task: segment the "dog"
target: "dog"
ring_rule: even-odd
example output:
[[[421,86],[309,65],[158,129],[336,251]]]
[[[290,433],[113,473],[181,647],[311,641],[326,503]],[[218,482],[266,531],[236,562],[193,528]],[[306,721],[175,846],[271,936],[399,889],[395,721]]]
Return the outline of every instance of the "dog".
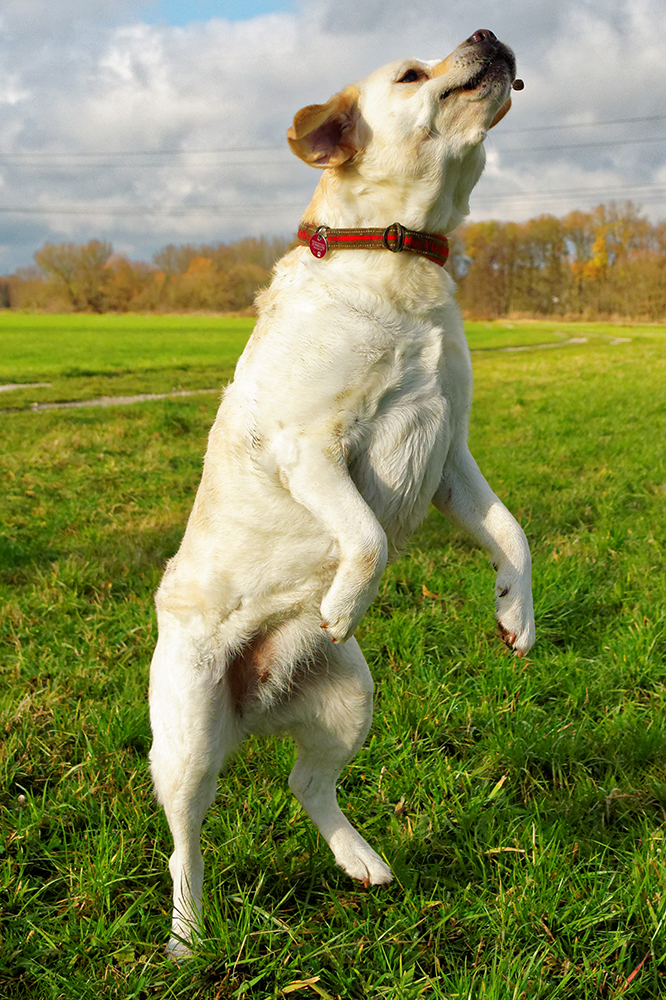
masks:
[[[377,594],[383,571],[424,517],[431,503],[490,552],[496,571],[496,611],[502,638],[521,656],[534,642],[530,551],[523,531],[483,478],[466,445],[472,386],[470,358],[449,275],[442,269],[447,234],[468,214],[468,198],[484,167],[483,139],[509,109],[515,77],[514,54],[488,30],[479,30],[443,60],[392,62],[320,105],[310,105],[297,113],[287,138],[294,154],[323,173],[299,230],[299,245],[277,264],[270,286],[257,297],[258,320],[222,401],[209,438],[201,482],[180,548],[167,567],[156,597],[159,635],[151,667],[152,776],[172,834],[173,921],[168,950],[176,958],[186,955],[202,928],[201,898],[203,873],[199,833],[223,764],[248,734],[286,734],[295,740],[298,755],[288,784],[344,871],[367,886],[390,882],[391,870],[346,819],[336,802],[336,779],[361,746],[371,725],[373,680],[353,633]]]

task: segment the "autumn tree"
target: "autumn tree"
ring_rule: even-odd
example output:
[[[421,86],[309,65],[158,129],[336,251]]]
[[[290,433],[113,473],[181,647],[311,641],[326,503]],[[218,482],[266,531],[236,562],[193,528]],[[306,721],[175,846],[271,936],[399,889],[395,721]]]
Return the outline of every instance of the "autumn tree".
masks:
[[[466,302],[473,302],[475,311],[479,315],[490,317],[503,315],[512,310],[518,253],[516,224],[492,221],[472,223],[464,228],[464,239],[466,255],[469,260],[469,268],[464,280],[464,296]]]
[[[74,311],[85,311],[102,312],[106,306],[105,294],[103,290],[106,266],[112,253],[111,243],[93,240],[83,246],[70,243],[53,244],[48,243],[34,255],[36,262],[50,286],[57,292],[62,294],[65,300]]]
[[[170,306],[187,310],[199,309],[212,310],[216,308],[220,282],[211,257],[198,255],[191,258],[187,269],[184,273],[170,276],[170,284],[166,290],[167,300]]]
[[[101,290],[104,296],[107,309],[120,312],[157,307],[161,285],[156,268],[143,262],[132,262],[123,256],[114,254],[105,265]]]
[[[666,317],[666,294],[664,280],[664,263],[666,256],[666,224],[651,225],[629,201],[624,205],[601,205],[589,213],[573,212],[561,219],[547,214],[520,224],[494,221],[469,224],[458,231],[455,266],[459,269],[460,301],[465,310],[479,316],[501,316],[511,312],[597,316],[619,315],[660,319]]]
[[[516,245],[515,252],[516,260],[511,309],[522,312],[534,311],[547,315],[556,311],[563,295],[568,269],[567,251],[562,222],[552,215],[542,215],[516,226],[514,236]]]
[[[161,300],[166,308],[190,310],[196,309],[226,312],[244,310],[252,306],[256,292],[270,281],[270,271],[275,263],[294,243],[281,238],[269,239],[262,237],[244,239],[232,244],[201,245],[187,244],[177,246],[170,244],[154,255],[153,259],[164,279]]]
[[[185,273],[194,258],[209,256],[204,250],[192,244],[186,244],[179,246],[169,244],[154,255],[153,260],[158,269],[164,274],[167,281],[173,277]]]
[[[270,273],[261,266],[248,262],[241,262],[230,268],[224,276],[224,287],[222,293],[222,299],[225,311],[241,311],[251,305],[258,290],[269,283]]]

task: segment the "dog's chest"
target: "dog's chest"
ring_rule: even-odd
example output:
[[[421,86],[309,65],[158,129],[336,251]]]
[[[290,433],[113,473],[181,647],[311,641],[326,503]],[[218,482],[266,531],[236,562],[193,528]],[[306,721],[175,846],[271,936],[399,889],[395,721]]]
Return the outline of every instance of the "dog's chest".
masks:
[[[452,436],[466,411],[470,386],[469,354],[454,304],[446,305],[417,317],[386,302],[363,301],[359,295],[353,304],[323,297],[314,304],[263,317],[238,367],[235,381],[226,399],[238,409],[247,451],[253,466],[280,484],[289,480],[288,470],[302,460],[301,440],[312,442],[335,462],[344,461],[355,485],[385,530],[391,551],[395,553],[422,519],[439,484]]]
[[[392,550],[398,550],[423,517],[439,483],[451,436],[451,399],[446,387],[448,380],[441,330],[435,327],[410,329],[408,336],[400,340],[379,360],[366,384],[357,388],[342,443],[351,477],[384,528]]]

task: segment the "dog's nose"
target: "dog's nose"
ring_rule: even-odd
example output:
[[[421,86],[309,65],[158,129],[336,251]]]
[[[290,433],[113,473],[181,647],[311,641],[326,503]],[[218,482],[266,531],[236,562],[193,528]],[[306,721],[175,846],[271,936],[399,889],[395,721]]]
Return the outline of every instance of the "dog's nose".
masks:
[[[493,32],[488,29],[479,29],[465,41],[472,43],[487,41],[496,41],[497,38]]]

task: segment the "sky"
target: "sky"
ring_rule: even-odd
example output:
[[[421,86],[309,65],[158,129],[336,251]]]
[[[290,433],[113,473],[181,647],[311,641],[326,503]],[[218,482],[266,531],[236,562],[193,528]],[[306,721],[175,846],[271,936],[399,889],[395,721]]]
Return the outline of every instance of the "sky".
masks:
[[[46,243],[110,240],[116,252],[145,261],[168,243],[224,243],[249,235],[292,235],[319,176],[290,153],[284,136],[298,108],[320,102],[384,63],[399,58],[441,59],[478,28],[489,28],[514,49],[525,90],[514,95],[512,112],[488,135],[486,171],[471,199],[472,219],[523,219],[631,199],[653,221],[666,218],[666,57],[666,2],[660,0],[339,0],[57,0],[0,0],[0,275],[33,263],[33,253]]]

